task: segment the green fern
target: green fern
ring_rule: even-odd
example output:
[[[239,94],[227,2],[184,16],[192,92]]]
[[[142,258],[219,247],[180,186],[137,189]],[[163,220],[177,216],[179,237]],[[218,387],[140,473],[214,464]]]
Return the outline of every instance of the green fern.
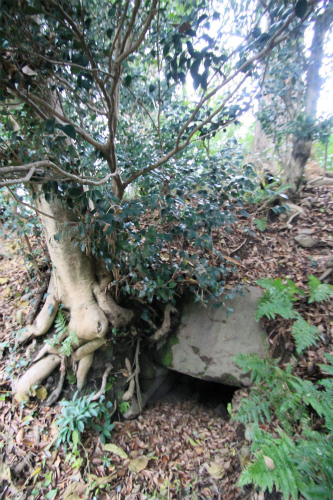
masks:
[[[240,485],[254,483],[263,490],[272,491],[273,487],[281,491],[286,499],[290,497],[296,500],[299,492],[308,500],[333,500],[333,377],[322,380],[316,385],[311,381],[302,379],[293,375],[291,363],[283,370],[277,366],[276,360],[268,359],[261,360],[253,356],[241,356],[237,362],[247,372],[251,366],[256,371],[254,379],[260,383],[260,389],[253,387],[248,398],[242,400],[239,408],[232,418],[245,424],[251,424],[252,432],[252,450],[255,460],[241,474]],[[259,424],[264,421],[269,423],[273,414],[279,422],[279,438],[259,428]],[[321,417],[323,427],[322,432],[314,431],[311,426],[314,413]],[[328,365],[320,365],[325,373],[333,375],[333,355],[326,354]],[[268,468],[265,462],[265,456],[273,460],[274,468]]]
[[[65,316],[61,310],[59,310],[56,317],[55,322],[55,331],[57,336],[61,336],[62,334],[66,332],[67,328],[67,321]]]
[[[67,338],[62,341],[62,344],[60,349],[59,350],[60,354],[67,356],[71,356],[72,348],[78,345],[78,337],[76,333],[77,332],[71,331],[70,332]]]
[[[309,348],[310,346],[315,344],[319,338],[319,333],[317,328],[313,325],[308,324],[302,317],[299,317],[292,327],[291,332],[295,342],[296,348],[296,353],[299,355],[303,353],[305,349]]]
[[[260,422],[264,423],[266,421],[271,422],[271,406],[270,401],[267,400],[263,394],[256,390],[251,391],[251,399],[243,399],[242,405],[239,409],[237,415],[237,420],[246,425],[255,422]]]
[[[289,280],[287,284],[284,284],[280,278],[275,280],[271,279],[262,279],[257,281],[257,284],[266,290],[263,296],[259,299],[257,311],[255,316],[257,321],[264,316],[270,319],[275,319],[276,315],[278,315],[286,319],[294,319],[296,314],[293,308],[292,302],[296,300],[295,296],[302,293],[300,289],[295,284]]]
[[[262,490],[272,492],[274,487],[282,492],[283,496],[287,499],[291,496],[293,500],[297,500],[299,491],[306,488],[298,472],[296,464],[293,459],[296,449],[296,444],[284,433],[280,431],[280,438],[276,438],[271,434],[266,434],[258,428],[255,432],[255,462],[251,463],[243,472],[239,484],[242,486],[253,482],[260,485]],[[264,458],[274,461],[268,467]]]
[[[311,274],[309,277],[309,296],[308,303],[318,302],[320,303],[327,300],[333,296],[333,286],[326,284],[322,284],[320,280]]]
[[[70,356],[72,351],[73,346],[78,345],[78,338],[76,332],[72,331],[71,330],[64,340],[63,338],[64,334],[67,334],[67,321],[65,316],[61,310],[59,310],[56,317],[55,324],[55,333],[52,339],[46,339],[45,342],[52,346],[61,344],[59,351],[59,353],[65,356]]]

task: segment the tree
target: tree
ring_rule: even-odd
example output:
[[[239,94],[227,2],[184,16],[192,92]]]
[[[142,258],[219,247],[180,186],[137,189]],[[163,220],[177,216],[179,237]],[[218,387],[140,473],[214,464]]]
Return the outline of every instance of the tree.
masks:
[[[259,119],[263,131],[272,140],[278,154],[283,172],[284,181],[289,187],[289,192],[291,196],[297,195],[302,185],[305,166],[310,156],[312,143],[315,138],[323,139],[323,135],[327,136],[327,129],[331,129],[330,120],[317,119],[317,105],[322,83],[320,72],[323,63],[325,39],[332,26],[333,16],[333,6],[331,2],[325,2],[320,9],[306,12],[302,7],[299,11],[299,15],[307,17],[306,23],[300,26],[296,36],[287,38],[279,51],[267,59],[263,69],[264,74],[259,114]],[[314,31],[310,49],[307,54],[305,36],[309,27]],[[260,141],[260,127],[256,127],[257,133],[256,142]]]
[[[82,388],[95,351],[104,344],[110,324],[114,332],[128,328],[135,318],[134,309],[121,303],[123,296],[143,302],[175,303],[175,297],[187,287],[200,294],[206,289],[214,297],[220,297],[228,267],[212,238],[213,227],[232,222],[232,199],[241,203],[241,193],[253,187],[244,172],[239,176],[228,170],[228,158],[221,155],[204,158],[200,142],[236,121],[250,105],[253,96],[246,86],[247,79],[255,78],[259,63],[300,24],[292,5],[267,8],[276,21],[268,33],[261,33],[259,26],[262,12],[255,3],[219,5],[220,12],[213,11],[210,4],[184,5],[159,1],[86,1],[71,3],[53,0],[23,0],[18,2],[4,1],[1,8],[1,97],[7,128],[2,145],[1,186],[6,187],[15,199],[29,205],[39,214],[44,230],[53,270],[45,304],[35,321],[21,337],[21,341],[46,333],[54,321],[60,302],[70,311],[69,327],[61,329],[60,346],[74,331],[78,338],[73,356],[78,363],[78,387]],[[15,392],[25,393],[60,365],[62,352],[58,345],[46,345],[38,357],[43,358],[19,379]],[[172,308],[166,306],[162,326],[150,338],[155,341],[166,333]],[[228,46],[228,38],[235,33],[235,18],[238,34],[243,40],[236,50]],[[210,34],[210,21],[222,21],[215,39]],[[196,95],[188,96],[187,75],[191,75]],[[29,190],[23,197],[11,187],[24,185]],[[139,321],[149,321],[146,308],[139,313]],[[148,229],[143,229],[139,219],[149,217]],[[198,255],[198,248],[209,251],[209,259]],[[130,185],[133,196],[125,198]]]

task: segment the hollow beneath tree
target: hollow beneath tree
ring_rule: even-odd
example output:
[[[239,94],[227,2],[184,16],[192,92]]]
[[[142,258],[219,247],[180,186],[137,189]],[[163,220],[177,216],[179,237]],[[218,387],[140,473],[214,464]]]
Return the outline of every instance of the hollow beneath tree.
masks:
[[[171,371],[173,378],[173,384],[165,387],[161,386],[154,394],[150,400],[150,405],[159,402],[181,403],[189,401],[193,401],[204,407],[215,410],[217,415],[226,418],[228,417],[227,408],[228,402],[230,404],[235,393],[240,388],[203,380],[173,371]]]

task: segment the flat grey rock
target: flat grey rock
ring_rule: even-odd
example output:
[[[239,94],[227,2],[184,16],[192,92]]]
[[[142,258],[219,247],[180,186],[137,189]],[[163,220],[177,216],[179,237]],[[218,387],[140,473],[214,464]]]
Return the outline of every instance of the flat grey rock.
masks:
[[[294,237],[295,240],[301,247],[306,248],[311,248],[317,245],[318,241],[312,237],[304,233],[302,233]]]
[[[156,361],[170,369],[201,379],[236,386],[248,385],[250,381],[236,365],[232,358],[241,353],[256,353],[263,357],[267,348],[266,335],[261,325],[254,319],[258,301],[261,295],[261,290],[257,287],[250,286],[243,296],[237,295],[235,299],[227,302],[227,306],[234,308],[234,313],[227,315],[225,308],[205,307],[198,303],[194,303],[192,297],[186,299],[183,305],[183,310],[180,324],[176,332],[168,336],[167,340],[156,350],[155,357]]]

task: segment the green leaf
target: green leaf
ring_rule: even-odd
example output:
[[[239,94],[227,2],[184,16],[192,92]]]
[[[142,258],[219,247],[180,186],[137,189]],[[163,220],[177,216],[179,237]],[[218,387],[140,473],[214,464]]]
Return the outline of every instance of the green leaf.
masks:
[[[310,274],[309,281],[309,298],[308,303],[319,302],[323,302],[327,300],[333,296],[333,286],[326,284],[322,284],[320,280],[314,276]]]
[[[308,324],[303,318],[299,318],[292,326],[291,331],[293,337],[296,345],[296,351],[298,355],[302,354],[307,348],[316,343],[319,338],[319,333],[317,328],[313,325]]]
[[[48,500],[52,500],[56,496],[58,492],[58,488],[57,488],[53,490],[52,490],[45,495],[45,498]]]
[[[71,138],[74,139],[76,138],[76,132],[74,126],[67,124],[69,125],[58,125],[58,129],[59,128],[67,135]]]
[[[258,230],[262,231],[262,232],[266,230],[267,226],[267,220],[265,218],[261,219],[259,219],[255,218],[255,223],[258,229]]]
[[[302,18],[303,18],[307,11],[308,3],[307,5],[307,0],[298,0],[295,7],[295,13],[297,17]]]

